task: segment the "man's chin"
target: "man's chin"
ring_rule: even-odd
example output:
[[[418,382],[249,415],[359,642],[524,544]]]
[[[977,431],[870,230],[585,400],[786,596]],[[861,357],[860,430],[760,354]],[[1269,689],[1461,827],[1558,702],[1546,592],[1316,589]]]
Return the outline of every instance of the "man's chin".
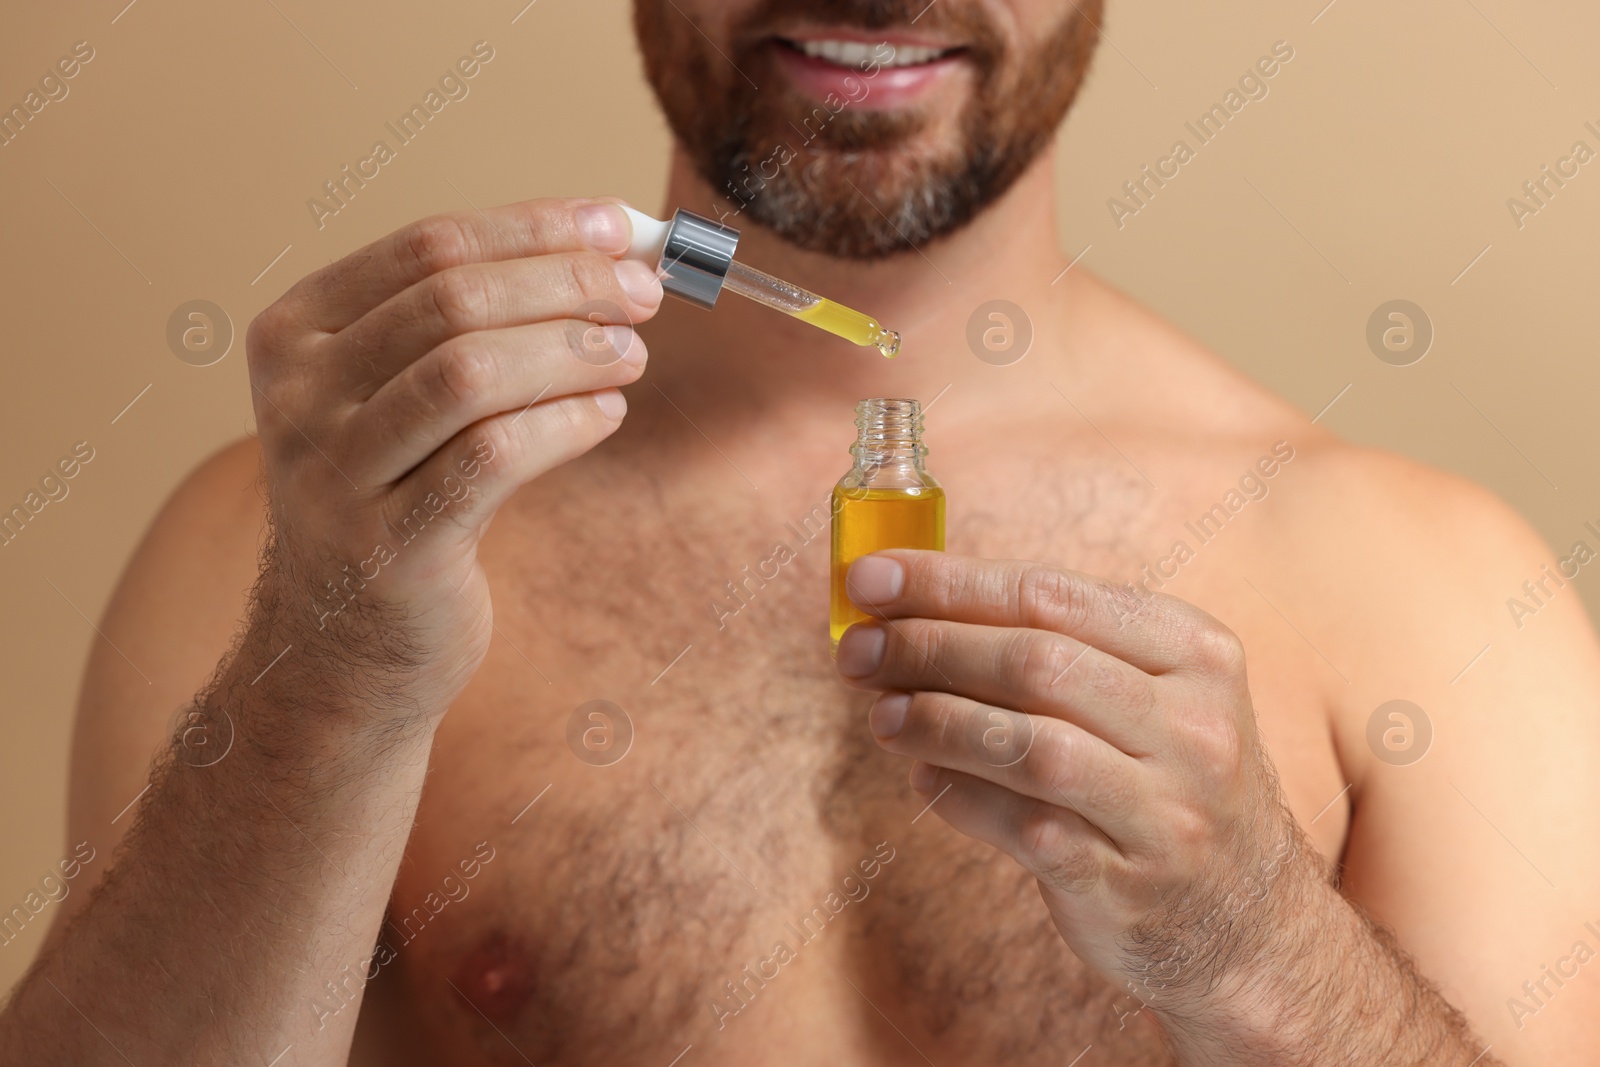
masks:
[[[903,252],[948,230],[952,221],[944,212],[928,210],[935,203],[950,207],[949,178],[960,164],[940,164],[925,153],[901,147],[844,151],[826,149],[795,156],[787,166],[767,177],[753,167],[742,180],[721,191],[732,207],[724,221],[730,225],[760,224],[801,249],[844,259],[875,260]]]

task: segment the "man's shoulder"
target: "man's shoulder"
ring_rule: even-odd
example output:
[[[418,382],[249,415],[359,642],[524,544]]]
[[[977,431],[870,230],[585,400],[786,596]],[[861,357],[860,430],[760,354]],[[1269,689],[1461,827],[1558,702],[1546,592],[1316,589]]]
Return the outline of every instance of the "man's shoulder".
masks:
[[[1074,295],[1087,312],[1086,333],[1100,345],[1114,345],[1129,367],[1124,377],[1140,387],[1122,409],[1120,430],[1185,469],[1236,474],[1261,454],[1291,451],[1292,461],[1278,464],[1267,504],[1252,504],[1239,558],[1279,592],[1274,601],[1289,617],[1327,620],[1330,641],[1346,643],[1353,658],[1401,643],[1414,654],[1433,648],[1448,660],[1469,642],[1462,662],[1511,622],[1507,601],[1575,555],[1600,554],[1600,534],[1575,529],[1555,553],[1528,521],[1494,492],[1465,478],[1387,451],[1350,442],[1312,421],[1313,416],[1254,380],[1146,308],[1097,279],[1085,278]],[[1564,589],[1549,621],[1578,632],[1588,627],[1577,592]]]
[[[243,612],[257,574],[269,526],[265,496],[260,484],[260,451],[254,438],[248,438],[218,449],[189,472],[173,490],[149,526],[125,569],[105,613],[106,628],[126,633],[125,650],[153,676],[160,672],[156,685],[181,704],[226,649]],[[134,645],[144,653],[145,660],[134,656]]]
[[[177,509],[185,518],[202,519],[220,531],[224,527],[233,532],[245,527],[253,534],[263,522],[265,497],[260,485],[261,464],[262,458],[258,440],[254,437],[244,437],[220,447],[204,459],[184,477],[168,500],[168,510]]]
[[[1303,445],[1274,488],[1275,508],[1263,509],[1249,564],[1262,596],[1270,593],[1271,605],[1333,668],[1325,693],[1331,724],[1352,776],[1369,763],[1366,732],[1374,708],[1396,697],[1473,722],[1510,700],[1545,704],[1537,713],[1567,714],[1561,702],[1593,696],[1600,663],[1592,623],[1573,580],[1581,563],[1600,558],[1600,537],[1578,530],[1555,552],[1523,516],[1491,491],[1471,481],[1377,449],[1353,445],[1327,433]]]
[[[1074,281],[1059,310],[1069,324],[1070,350],[1087,370],[1087,378],[1105,395],[1107,415],[1128,432],[1150,439],[1153,448],[1165,444],[1199,448],[1209,454],[1293,435],[1303,436],[1309,418],[1300,409],[1131,296],[1089,273]]]
[[[1497,494],[1471,480],[1390,452],[1349,442],[1323,430],[1301,435],[1292,478],[1284,480],[1279,509],[1280,535],[1290,538],[1307,561],[1320,560],[1341,580],[1367,592],[1408,590],[1461,602],[1495,602],[1505,595],[1505,580],[1550,559],[1550,548],[1529,522]]]
[[[149,526],[127,567],[107,611],[108,625],[128,627],[131,642],[154,644],[150,659],[175,668],[175,685],[192,689],[194,669],[207,670],[225,649],[255,579],[268,528],[267,507],[260,481],[260,450],[254,438],[246,438],[218,449],[192,469],[177,485]]]
[[[1292,539],[1299,552],[1362,557],[1361,567],[1375,574],[1420,568],[1432,574],[1454,571],[1457,588],[1474,571],[1480,583],[1495,580],[1508,559],[1548,556],[1548,549],[1529,523],[1495,493],[1463,477],[1387,451],[1347,441],[1312,420],[1313,415],[1264,386],[1150,310],[1098,279],[1087,279],[1080,293],[1092,307],[1088,330],[1119,345],[1141,387],[1121,413],[1130,430],[1152,439],[1151,446],[1169,454],[1211,459],[1230,468],[1242,457],[1269,450],[1280,442],[1295,455],[1271,490],[1279,499],[1271,510],[1270,536]]]

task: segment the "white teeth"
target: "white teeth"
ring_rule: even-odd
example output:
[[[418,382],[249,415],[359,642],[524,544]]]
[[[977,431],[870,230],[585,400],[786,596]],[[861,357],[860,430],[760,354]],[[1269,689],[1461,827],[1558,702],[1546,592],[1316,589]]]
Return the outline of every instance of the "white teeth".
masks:
[[[902,67],[926,63],[943,55],[945,50],[928,47],[904,45],[897,47],[886,45],[872,45],[857,41],[822,39],[797,42],[800,50],[809,57],[819,58],[840,66],[861,67],[875,61],[881,66]],[[889,52],[889,59],[880,58],[883,48]]]

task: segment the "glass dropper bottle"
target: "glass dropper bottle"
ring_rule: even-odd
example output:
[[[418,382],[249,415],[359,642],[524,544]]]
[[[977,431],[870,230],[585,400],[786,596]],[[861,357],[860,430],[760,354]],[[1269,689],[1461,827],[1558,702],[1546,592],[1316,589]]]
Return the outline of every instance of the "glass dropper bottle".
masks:
[[[871,618],[854,604],[846,580],[850,565],[859,557],[890,548],[944,550],[946,500],[943,488],[926,470],[922,407],[917,400],[897,398],[862,399],[856,407],[858,439],[850,450],[855,462],[832,491],[830,586],[830,649],[835,652],[843,632],[854,624]]]
[[[626,256],[655,266],[666,292],[710,309],[724,288],[862,346],[876,347],[884,357],[893,358],[899,351],[900,335],[867,315],[735,260],[739,231],[680,208],[671,221],[660,221],[628,207],[623,208],[632,223],[633,240]]]

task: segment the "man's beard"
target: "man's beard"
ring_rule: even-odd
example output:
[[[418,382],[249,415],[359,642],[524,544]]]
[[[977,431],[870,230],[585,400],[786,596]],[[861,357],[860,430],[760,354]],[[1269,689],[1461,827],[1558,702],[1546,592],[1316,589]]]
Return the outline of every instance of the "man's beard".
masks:
[[[774,60],[771,30],[796,9],[793,0],[764,0],[735,27],[725,56],[668,0],[635,0],[635,23],[646,71],[671,126],[696,171],[731,207],[708,212],[734,224],[736,217],[755,220],[801,248],[843,258],[873,259],[908,250],[962,227],[1006,191],[1050,143],[1083,80],[1098,36],[1101,0],[1076,1],[1045,41],[1013,55],[985,10],[968,0],[809,0],[801,10],[809,20],[869,31],[912,24],[965,42],[961,62],[972,70],[970,99],[955,125],[955,142],[916,152],[907,145],[936,118],[920,108],[875,112],[836,97],[824,105],[790,88]],[[850,91],[856,104],[870,97],[874,68],[855,73],[863,89]]]

